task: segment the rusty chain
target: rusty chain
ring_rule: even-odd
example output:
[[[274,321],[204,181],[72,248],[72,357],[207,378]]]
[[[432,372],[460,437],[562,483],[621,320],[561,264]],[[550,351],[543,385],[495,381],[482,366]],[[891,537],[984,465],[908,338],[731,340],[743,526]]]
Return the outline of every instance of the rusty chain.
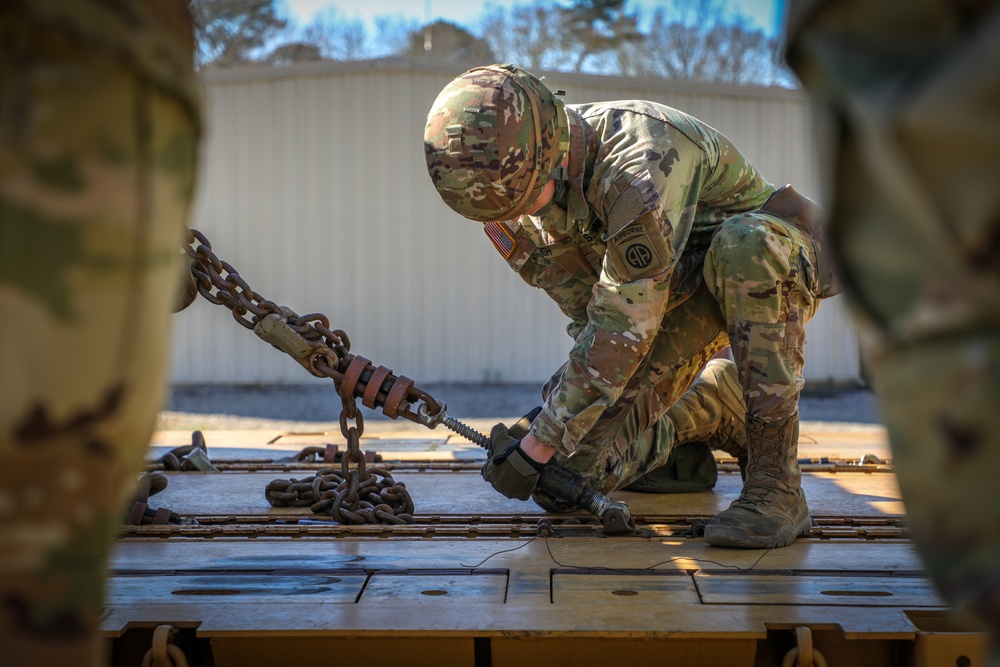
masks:
[[[271,505],[310,506],[315,513],[323,512],[344,523],[412,523],[413,503],[403,484],[395,482],[386,470],[367,467],[359,445],[364,426],[363,414],[358,411],[357,399],[367,408],[381,407],[384,414],[393,419],[400,417],[426,425],[433,423],[436,416],[444,417],[444,406],[415,385],[413,381],[382,366],[375,367],[367,358],[351,354],[349,338],[344,331],[330,328],[328,317],[320,313],[300,315],[257,294],[232,266],[216,256],[208,239],[199,231],[190,229],[184,250],[189,259],[193,282],[189,281],[176,309],[183,309],[199,294],[209,302],[228,308],[237,322],[294,359],[314,376],[332,379],[343,404],[339,419],[342,433],[347,442],[347,450],[341,460],[341,472],[326,468],[307,480],[273,480],[264,493]]]
[[[154,509],[148,506],[150,497],[164,490],[168,484],[168,478],[160,473],[147,473],[138,482],[134,497],[134,502],[126,514],[124,523],[128,525],[146,525],[150,524],[159,525],[167,524],[182,525],[199,525],[194,518],[185,518],[165,507]]]
[[[412,514],[414,505],[404,484],[395,482],[389,472],[379,468],[366,468],[363,459],[357,468],[346,469],[346,456],[342,461],[341,469],[327,468],[319,470],[315,476],[302,479],[276,479],[268,484],[265,493],[268,502],[275,507],[309,507],[313,513],[326,513],[339,523],[350,524],[380,523],[391,524],[415,523]]]

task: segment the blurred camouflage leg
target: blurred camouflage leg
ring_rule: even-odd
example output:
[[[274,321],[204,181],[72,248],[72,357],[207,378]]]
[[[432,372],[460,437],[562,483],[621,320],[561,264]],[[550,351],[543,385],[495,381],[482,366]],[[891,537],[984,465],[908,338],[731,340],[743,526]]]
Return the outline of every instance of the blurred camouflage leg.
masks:
[[[997,415],[997,398],[1000,394],[1000,346],[996,337],[984,333],[907,346],[876,360],[873,372],[893,450],[894,464],[906,506],[913,541],[944,597],[952,602],[972,609],[988,621],[995,637],[1000,637],[1000,520],[1000,504],[996,497],[997,472],[1000,468],[1000,419]]]
[[[184,2],[142,3],[114,6],[98,2],[12,1],[0,6],[0,305],[7,323],[0,335],[0,591],[0,642],[3,665],[104,665],[97,633],[108,552],[161,405],[178,251],[193,189],[198,133],[190,19]]]
[[[818,303],[815,253],[811,240],[803,231],[776,217],[760,213],[750,213],[728,219],[718,230],[706,260],[706,279],[726,313],[730,342],[744,393],[747,410],[747,437],[748,461],[743,491],[730,507],[711,520],[706,527],[705,540],[712,545],[751,548],[786,546],[811,527],[807,504],[800,485],[801,477],[797,462],[798,397],[801,390],[806,321],[812,316]]]
[[[809,92],[830,139],[824,160],[833,173],[830,233],[847,292],[864,337],[914,541],[929,572],[947,600],[975,610],[993,632],[992,666],[1000,666],[1000,503],[996,493],[1000,462],[1000,263],[1000,112],[1000,78],[1000,3],[917,0],[903,4],[840,0],[826,3],[792,5],[788,60]]]

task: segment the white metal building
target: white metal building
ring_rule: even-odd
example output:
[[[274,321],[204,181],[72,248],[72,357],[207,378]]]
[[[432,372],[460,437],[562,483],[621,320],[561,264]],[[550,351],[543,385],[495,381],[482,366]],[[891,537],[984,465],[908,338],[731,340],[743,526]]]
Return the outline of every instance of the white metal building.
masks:
[[[352,351],[420,382],[533,382],[543,380],[562,363],[571,344],[564,317],[542,292],[528,287],[502,261],[477,224],[457,216],[440,201],[426,174],[421,140],[426,113],[440,89],[464,69],[400,59],[216,71],[204,73],[206,125],[202,172],[193,226],[208,235],[218,256],[232,264],[258,293],[301,314],[320,311],[351,336]],[[773,183],[793,182],[799,191],[818,199],[819,180],[812,156],[811,130],[804,96],[796,91],[540,72],[552,88],[565,88],[567,103],[640,97],[665,103],[705,120],[731,138]],[[301,367],[236,323],[225,309],[200,300],[175,318],[172,381],[176,383],[302,383],[312,379]],[[856,334],[839,297],[826,302],[808,328],[806,381],[852,383],[860,377]]]

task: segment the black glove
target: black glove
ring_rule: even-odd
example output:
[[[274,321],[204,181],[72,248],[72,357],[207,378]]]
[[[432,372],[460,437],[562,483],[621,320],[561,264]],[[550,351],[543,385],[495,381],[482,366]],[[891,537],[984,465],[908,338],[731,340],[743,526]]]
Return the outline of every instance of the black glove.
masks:
[[[521,418],[513,425],[509,428],[509,432],[512,437],[519,440],[523,438],[528,434],[531,424],[544,408],[541,406],[537,406]]]
[[[545,464],[534,461],[520,448],[520,440],[514,438],[506,426],[500,422],[492,428],[490,438],[489,458],[482,468],[481,474],[497,491],[507,497],[522,500],[528,500],[538,483],[539,475]]]

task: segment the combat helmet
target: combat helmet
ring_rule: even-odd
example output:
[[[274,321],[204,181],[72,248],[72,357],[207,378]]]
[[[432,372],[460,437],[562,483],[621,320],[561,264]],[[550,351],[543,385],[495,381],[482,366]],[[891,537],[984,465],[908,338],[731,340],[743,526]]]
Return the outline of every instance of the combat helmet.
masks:
[[[557,171],[568,148],[568,126],[563,103],[538,78],[516,66],[505,64],[474,68],[457,77],[441,91],[428,114],[424,137],[426,164],[433,184],[446,204],[464,217],[483,222],[513,219],[523,214],[538,198],[545,185]]]

